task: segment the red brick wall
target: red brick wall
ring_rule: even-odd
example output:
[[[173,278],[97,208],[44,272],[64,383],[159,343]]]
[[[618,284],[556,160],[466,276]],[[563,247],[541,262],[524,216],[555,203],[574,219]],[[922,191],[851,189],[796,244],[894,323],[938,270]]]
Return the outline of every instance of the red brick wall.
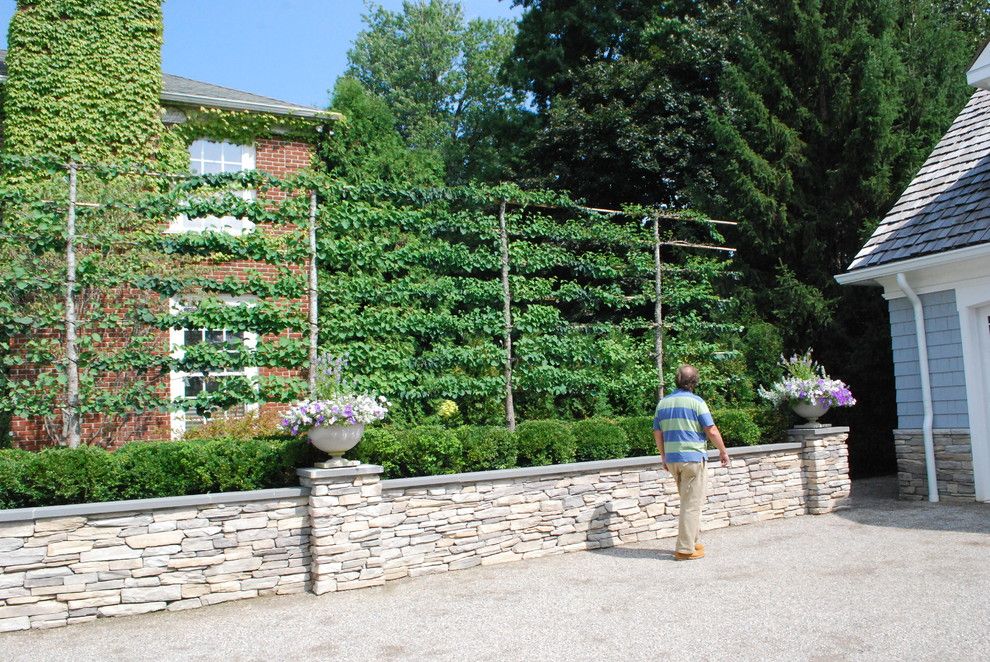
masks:
[[[132,440],[168,439],[170,435],[170,418],[168,413],[150,412],[126,416],[126,420],[114,424],[109,435],[99,433],[107,431],[107,422],[98,416],[86,416],[82,422],[83,440],[115,447]],[[256,168],[277,177],[285,177],[311,165],[313,156],[312,147],[304,143],[275,139],[259,139],[256,143]],[[15,447],[34,450],[52,444],[41,419],[14,417],[11,422],[12,441]],[[231,276],[245,278],[249,270],[276,278],[278,268],[274,265],[250,261],[237,261],[220,264],[214,269],[206,269],[209,276],[216,279]],[[262,368],[258,371],[262,376],[305,377],[307,371],[278,368]],[[106,338],[107,348],[121,343],[126,330],[108,329],[101,332]],[[23,366],[13,375],[19,379],[31,379],[43,368],[39,366]],[[277,189],[264,193],[265,197],[277,202],[285,199],[286,193]],[[304,315],[308,313],[308,297],[296,301]],[[160,379],[160,388],[168,393],[169,383],[167,375]],[[261,408],[265,411],[282,408],[284,405],[268,403]],[[162,351],[168,351],[168,332],[161,337]],[[287,265],[294,271],[304,272],[307,264]],[[297,332],[282,332],[285,337],[299,338],[304,335]],[[259,226],[258,231],[279,232],[280,228]],[[117,376],[108,376],[106,385],[111,388]]]

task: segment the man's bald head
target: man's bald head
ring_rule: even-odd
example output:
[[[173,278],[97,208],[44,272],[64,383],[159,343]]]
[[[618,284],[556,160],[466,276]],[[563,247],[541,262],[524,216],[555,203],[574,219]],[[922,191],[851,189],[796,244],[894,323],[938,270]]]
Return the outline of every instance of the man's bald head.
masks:
[[[682,364],[677,370],[675,378],[675,382],[678,388],[689,391],[694,391],[698,384],[699,378],[697,369],[693,366],[688,364]]]

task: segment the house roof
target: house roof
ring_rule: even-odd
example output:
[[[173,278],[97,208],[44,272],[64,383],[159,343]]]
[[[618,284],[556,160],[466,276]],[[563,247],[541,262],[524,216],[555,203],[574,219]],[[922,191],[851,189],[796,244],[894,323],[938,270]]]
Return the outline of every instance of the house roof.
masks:
[[[292,103],[243,91],[163,73],[161,98],[163,102],[188,106],[218,108],[239,111],[249,111],[301,117],[315,117],[326,114],[336,119],[338,115],[334,113],[327,113],[317,108]],[[7,50],[0,50],[0,83],[7,78],[6,60]]]
[[[848,268],[849,272],[917,257],[934,254],[990,242],[990,91],[981,89],[976,91],[935,148],[911,183],[856,256]]]

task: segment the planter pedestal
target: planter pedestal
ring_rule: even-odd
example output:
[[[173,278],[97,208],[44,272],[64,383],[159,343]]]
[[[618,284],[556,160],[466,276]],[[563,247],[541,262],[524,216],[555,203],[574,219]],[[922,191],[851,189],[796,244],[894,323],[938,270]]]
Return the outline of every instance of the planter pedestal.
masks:
[[[819,423],[818,419],[826,413],[830,407],[829,405],[820,405],[804,402],[794,402],[790,405],[793,412],[806,420],[805,423],[795,426],[796,429],[813,429],[829,427],[829,424]]]
[[[314,427],[308,431],[308,437],[313,446],[331,455],[329,460],[315,464],[316,468],[327,469],[334,469],[360,465],[360,462],[345,460],[342,455],[359,443],[363,435],[365,424],[356,424],[354,425],[337,425],[325,427]]]

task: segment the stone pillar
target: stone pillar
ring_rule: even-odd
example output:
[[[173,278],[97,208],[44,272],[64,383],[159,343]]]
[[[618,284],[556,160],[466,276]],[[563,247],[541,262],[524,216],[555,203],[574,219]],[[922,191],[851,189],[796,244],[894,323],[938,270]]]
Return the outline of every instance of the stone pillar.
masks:
[[[361,464],[355,466],[333,469],[304,468],[297,471],[302,486],[311,488],[308,509],[311,527],[310,539],[312,592],[318,594],[385,584],[383,560],[372,551],[380,547],[382,527],[373,521],[381,514],[382,505],[380,477],[383,470],[382,466]]]
[[[847,440],[849,428],[824,425],[817,427],[798,427],[788,431],[789,441],[802,444],[802,472],[804,483],[806,509],[809,514],[822,514],[831,512],[849,495],[850,487]]]

